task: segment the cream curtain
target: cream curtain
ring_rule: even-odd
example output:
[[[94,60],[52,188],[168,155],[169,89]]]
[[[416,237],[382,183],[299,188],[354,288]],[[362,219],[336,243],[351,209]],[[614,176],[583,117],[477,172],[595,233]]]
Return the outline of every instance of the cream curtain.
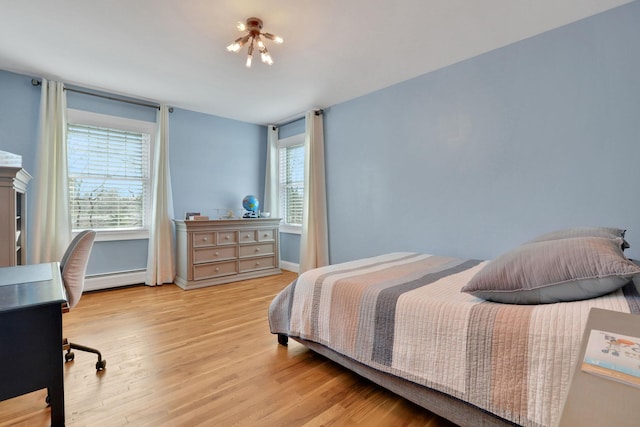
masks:
[[[152,186],[152,193],[151,220],[146,277],[146,284],[152,286],[173,282],[175,274],[173,225],[173,205],[169,161],[169,128],[168,107],[163,104],[160,108],[157,121],[158,127],[156,138]]]
[[[63,83],[42,79],[38,131],[38,145],[36,157],[36,169],[34,175],[34,209],[30,210],[32,214],[31,263],[40,263],[60,261],[70,240],[71,234],[71,226],[69,210],[68,182],[66,136],[66,96]]]
[[[267,152],[264,197],[263,206],[261,210],[267,212],[271,212],[271,218],[279,218],[279,203],[278,199],[279,195],[278,182],[278,177],[279,173],[278,166],[278,127],[269,124],[268,129]]]
[[[300,262],[299,273],[318,267],[329,265],[327,216],[326,201],[324,147],[323,124],[322,111],[311,111],[306,114],[305,143],[305,184],[302,232],[300,247]]]

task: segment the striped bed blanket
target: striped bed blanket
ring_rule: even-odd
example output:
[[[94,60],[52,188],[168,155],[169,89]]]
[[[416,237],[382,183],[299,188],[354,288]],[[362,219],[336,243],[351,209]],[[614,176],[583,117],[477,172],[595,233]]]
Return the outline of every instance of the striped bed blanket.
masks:
[[[393,253],[307,271],[275,297],[268,314],[271,332],[316,342],[370,367],[448,394],[523,426],[551,426],[558,420],[579,350],[581,337],[591,307],[630,313],[640,313],[640,296],[632,283],[609,295],[577,302],[534,305],[513,305],[488,302],[459,291],[488,262],[412,253]]]

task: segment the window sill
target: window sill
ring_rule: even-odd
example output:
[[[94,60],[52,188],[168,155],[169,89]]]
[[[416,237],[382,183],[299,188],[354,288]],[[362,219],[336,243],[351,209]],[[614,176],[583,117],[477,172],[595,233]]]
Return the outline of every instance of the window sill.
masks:
[[[139,230],[96,230],[96,236],[95,241],[117,241],[132,240],[149,239],[149,230],[145,229]],[[78,230],[73,232],[73,237],[78,234]]]
[[[281,225],[279,229],[280,233],[294,234],[301,235],[302,233],[302,227],[300,226],[296,226],[284,224],[282,225]]]

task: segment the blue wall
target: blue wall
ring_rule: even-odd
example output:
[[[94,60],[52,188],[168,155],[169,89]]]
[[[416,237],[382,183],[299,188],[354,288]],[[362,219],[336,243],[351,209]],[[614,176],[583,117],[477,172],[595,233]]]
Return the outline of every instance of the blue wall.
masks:
[[[179,109],[169,115],[171,169],[175,217],[182,218],[186,210],[199,210],[208,215],[217,208],[233,207],[240,208],[242,197],[247,194],[263,195],[266,154],[266,127]],[[23,156],[23,165],[35,178],[35,152],[37,144],[37,125],[39,109],[40,88],[31,86],[31,77],[0,70],[0,150],[12,152]],[[88,268],[88,274],[95,274],[142,269],[146,267],[148,241],[141,240],[95,242]],[[80,94],[68,92],[68,107],[77,109],[147,121],[155,122],[157,110]],[[29,186],[28,202],[32,207],[33,185]]]
[[[215,219],[216,209],[242,209],[241,201],[245,195],[252,194],[263,200],[265,169],[266,163],[267,131],[266,127],[246,123],[181,109],[177,109],[170,115],[171,169],[175,217],[183,218],[186,211],[198,211]]]
[[[35,167],[35,158],[33,154],[36,148],[37,140],[37,123],[39,115],[39,109],[40,91],[32,86],[30,78],[17,74],[7,72],[0,70],[0,150],[14,153],[23,156],[23,167],[28,171],[33,171]]]
[[[332,107],[325,111],[325,127],[330,245],[331,263],[398,250],[407,250],[483,259],[491,258],[541,232],[574,225],[609,225],[628,229],[631,256],[640,257],[640,167],[640,30],[640,1],[622,7]]]
[[[640,193],[636,188],[640,175],[636,162],[640,157],[640,24],[640,1],[621,7],[324,110],[330,252],[332,263],[398,250],[407,250],[488,259],[542,232],[573,225],[607,225],[628,228],[629,256],[640,258]],[[265,127],[178,109],[170,116],[171,160],[175,213],[179,217],[187,210],[199,210],[210,215],[213,209],[230,207],[249,192],[262,198],[266,136]],[[39,89],[31,87],[31,77],[0,71],[0,149],[24,155],[25,168],[33,172]],[[146,260],[146,240],[127,242],[103,242],[90,272],[116,271],[143,267]],[[141,112],[123,104],[69,96],[69,106],[113,114],[134,115],[140,120],[154,120],[155,111]],[[282,259],[298,263],[299,238],[295,235],[282,235]],[[281,128],[281,138],[304,131],[303,123]]]

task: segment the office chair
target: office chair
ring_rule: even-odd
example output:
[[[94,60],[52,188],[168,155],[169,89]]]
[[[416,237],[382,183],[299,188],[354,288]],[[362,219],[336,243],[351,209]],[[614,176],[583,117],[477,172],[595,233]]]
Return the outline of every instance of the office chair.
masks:
[[[60,264],[63,283],[67,294],[67,303],[63,305],[63,312],[67,312],[75,306],[81,298],[84,286],[84,280],[89,257],[92,248],[96,233],[92,230],[85,230],[76,235],[65,252]],[[99,371],[105,370],[106,360],[102,359],[101,353],[96,349],[78,344],[69,342],[67,338],[63,338],[63,350],[67,351],[64,357],[66,362],[74,360],[75,355],[71,350],[77,350],[94,353],[99,358],[95,368]]]

